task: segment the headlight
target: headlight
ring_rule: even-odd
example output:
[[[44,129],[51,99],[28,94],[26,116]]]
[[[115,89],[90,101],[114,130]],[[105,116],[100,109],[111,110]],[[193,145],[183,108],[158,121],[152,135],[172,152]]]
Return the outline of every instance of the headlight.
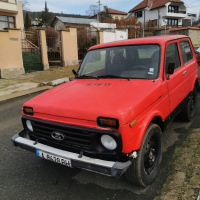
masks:
[[[26,120],[26,124],[28,129],[32,132],[33,132],[33,128],[30,120]]]
[[[107,135],[102,135],[101,138],[101,142],[104,147],[109,150],[115,150],[117,147],[117,143],[116,142],[111,136]]]
[[[97,124],[102,127],[105,127],[118,129],[119,125],[119,121],[116,119],[110,118],[98,117],[97,120]]]

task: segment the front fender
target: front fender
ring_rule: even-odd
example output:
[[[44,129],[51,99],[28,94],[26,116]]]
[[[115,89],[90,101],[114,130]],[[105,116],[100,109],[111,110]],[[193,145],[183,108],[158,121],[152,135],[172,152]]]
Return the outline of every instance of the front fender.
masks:
[[[161,118],[162,114],[158,111],[154,111],[156,112],[152,112],[151,114],[147,115],[142,119],[139,121],[138,122],[138,133],[141,133],[139,134],[138,135],[137,142],[134,146],[135,151],[137,148],[137,150],[140,149],[141,144],[146,131],[149,125],[155,117],[159,117],[162,122],[164,123],[164,121],[162,117]]]

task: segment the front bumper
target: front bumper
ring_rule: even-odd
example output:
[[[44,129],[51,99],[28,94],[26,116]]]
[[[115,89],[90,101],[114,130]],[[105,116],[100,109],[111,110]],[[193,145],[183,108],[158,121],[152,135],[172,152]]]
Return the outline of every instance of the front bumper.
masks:
[[[56,155],[71,160],[71,166],[76,168],[80,168],[92,171],[106,175],[115,178],[119,178],[128,168],[131,164],[131,161],[124,162],[120,162],[106,161],[98,159],[90,158],[83,155],[80,159],[79,154],[66,151],[51,147],[40,143],[36,143],[35,141],[28,139],[26,139],[26,136],[23,130],[13,136],[12,139],[12,143],[13,141],[14,145],[22,148],[32,152],[36,154],[36,150],[38,150],[43,151],[47,153]]]

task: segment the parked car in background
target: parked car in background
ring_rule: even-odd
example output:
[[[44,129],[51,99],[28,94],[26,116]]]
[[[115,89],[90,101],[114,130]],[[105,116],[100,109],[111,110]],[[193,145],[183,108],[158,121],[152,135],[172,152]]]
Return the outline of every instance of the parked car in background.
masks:
[[[100,173],[117,179],[124,173],[129,181],[137,185],[144,187],[152,183],[156,178],[162,157],[162,134],[175,116],[179,114],[182,120],[187,121],[193,120],[196,111],[198,79],[197,62],[190,38],[182,35],[170,35],[168,36],[158,36],[127,40],[97,45],[89,49],[78,71],[74,80],[54,88],[40,95],[25,103],[22,108],[22,121],[24,129],[12,137],[14,145],[30,151],[42,158],[70,167],[75,167]]]
[[[200,54],[200,46],[195,46],[194,48],[195,52],[199,52]]]

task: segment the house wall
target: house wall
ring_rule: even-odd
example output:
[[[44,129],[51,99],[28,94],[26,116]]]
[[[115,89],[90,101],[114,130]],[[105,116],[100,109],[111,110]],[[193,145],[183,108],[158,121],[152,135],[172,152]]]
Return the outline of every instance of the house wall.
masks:
[[[21,46],[21,42],[20,31],[16,29],[10,29],[6,31],[1,31],[0,29],[0,47],[4,47],[2,48],[0,48],[0,78],[7,78],[16,77],[20,75],[25,73],[24,71],[23,64]]]
[[[23,14],[22,6],[22,2],[18,2],[17,6],[18,8],[18,12],[16,13],[8,12],[4,12],[0,11],[0,15],[10,16],[15,17],[15,25],[17,29],[22,29],[23,31],[24,27],[24,23]]]
[[[65,28],[65,24],[63,22],[59,20],[57,20],[54,25],[55,30],[60,30]]]
[[[186,17],[187,17],[187,7],[183,4],[179,4],[179,5],[175,3],[169,3],[162,7],[156,9],[150,10],[149,8],[145,8],[145,22],[149,21],[150,20],[158,20],[159,22],[159,27],[161,27],[165,26],[165,19],[167,18],[171,18],[178,19],[178,26],[182,26],[182,19]],[[180,11],[186,11],[186,14],[176,13],[168,13],[168,5],[178,5],[180,9]],[[142,9],[143,11],[143,16],[137,19],[143,24],[144,24],[144,9]],[[134,12],[129,16],[135,16],[135,12]],[[159,17],[159,13],[157,12],[160,12],[160,19]],[[137,12],[140,11],[139,9]]]
[[[144,19],[145,21],[145,23],[149,21],[150,20],[158,20],[159,16],[158,9],[159,9],[160,13],[159,26],[160,27],[161,25],[162,27],[165,22],[163,22],[163,16],[166,16],[166,7],[161,7],[161,8],[155,9],[153,10],[145,9],[145,19],[144,16],[144,10],[143,8],[143,13],[142,17],[138,18],[138,21],[142,23],[143,25],[144,23]],[[134,17],[135,16],[135,12],[130,15],[130,16]],[[137,12],[140,11],[139,9]]]
[[[16,16],[16,28],[23,30],[24,28],[24,20],[23,15],[22,2],[18,2],[18,12]]]
[[[17,4],[15,0],[9,0],[9,3],[7,2],[0,1],[0,11],[5,12],[13,13],[17,13],[18,12],[18,8]]]
[[[100,35],[100,43],[104,43],[116,41],[124,40],[128,39],[128,29],[120,30],[115,29],[114,31],[112,30],[105,30],[101,32],[104,33]],[[103,38],[103,39],[101,38],[102,36]]]
[[[113,19],[116,19],[116,16],[120,21],[122,17],[124,20],[126,17],[126,15],[112,14],[111,15]]]
[[[81,28],[90,27],[90,25],[88,24],[78,24],[64,23],[62,21],[58,20],[54,23],[53,27],[57,30],[61,30],[66,28],[67,27]]]

